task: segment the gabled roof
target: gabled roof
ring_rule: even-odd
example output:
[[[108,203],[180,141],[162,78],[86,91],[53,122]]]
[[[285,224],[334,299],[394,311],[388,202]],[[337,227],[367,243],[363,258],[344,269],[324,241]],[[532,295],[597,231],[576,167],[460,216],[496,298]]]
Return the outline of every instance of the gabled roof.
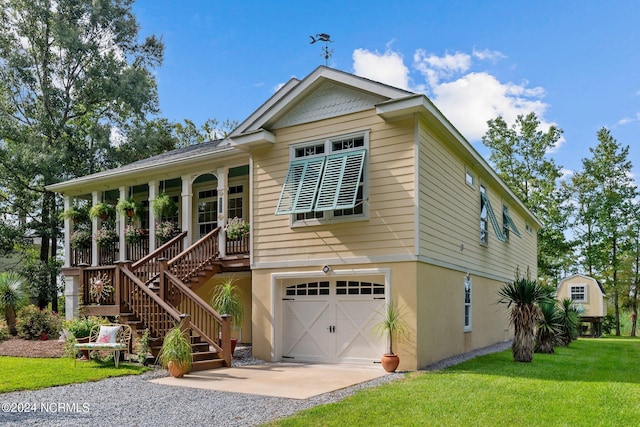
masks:
[[[415,93],[334,69],[323,66],[320,66],[302,80],[292,79],[279,90],[234,130],[230,135],[232,139],[244,133],[270,128],[270,124],[274,123],[292,109],[303,99],[323,84],[328,81],[352,88],[384,98],[388,100],[402,98],[415,94]]]
[[[564,284],[566,282],[577,277],[578,277],[582,278],[586,280],[595,282],[598,286],[603,296],[607,296],[602,285],[598,280],[591,276],[586,275],[577,273],[566,277],[562,279],[559,281],[558,288]]]

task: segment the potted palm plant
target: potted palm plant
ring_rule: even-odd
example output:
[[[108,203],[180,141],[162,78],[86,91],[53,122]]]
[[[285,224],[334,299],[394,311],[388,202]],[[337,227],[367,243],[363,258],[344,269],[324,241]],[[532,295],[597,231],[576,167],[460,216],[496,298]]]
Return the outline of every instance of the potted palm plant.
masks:
[[[210,303],[213,309],[217,311],[218,313],[231,316],[231,327],[239,327],[243,318],[243,309],[240,289],[235,283],[235,279],[230,277],[223,280],[214,290]],[[231,339],[232,355],[237,344],[237,339],[233,338]]]
[[[182,331],[181,324],[169,330],[164,339],[161,350],[158,356],[159,361],[163,368],[167,369],[173,377],[180,378],[191,371],[192,361],[191,344],[187,331]]]
[[[399,359],[398,355],[394,353],[393,348],[394,338],[397,340],[402,338],[407,333],[407,325],[401,317],[400,310],[395,302],[389,301],[386,305],[384,311],[381,312],[381,320],[376,324],[375,329],[382,335],[388,337],[389,351],[382,356],[381,363],[386,372],[395,372],[399,364]]]

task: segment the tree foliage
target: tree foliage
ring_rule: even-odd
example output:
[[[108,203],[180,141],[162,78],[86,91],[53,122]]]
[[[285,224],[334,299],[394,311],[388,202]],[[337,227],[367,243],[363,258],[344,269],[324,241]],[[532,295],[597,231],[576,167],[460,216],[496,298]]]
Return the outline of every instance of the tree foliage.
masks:
[[[164,46],[154,35],[138,42],[138,25],[131,9],[133,0],[98,0],[90,2],[67,0],[4,0],[0,12],[0,187],[5,197],[0,199],[1,208],[18,223],[26,225],[25,234],[40,238],[40,264],[50,270],[57,252],[59,201],[45,186],[64,180],[98,171],[107,166],[113,147],[111,141],[113,129],[157,111],[157,91],[152,69],[161,63]],[[55,295],[57,271],[48,271],[49,296]],[[51,298],[56,311],[57,298]]]
[[[543,223],[543,227],[538,234],[538,272],[541,278],[545,278],[556,284],[561,274],[568,269],[571,262],[571,245],[567,240],[564,233],[568,227],[569,210],[567,204],[569,193],[558,182],[562,175],[561,167],[549,156],[549,152],[558,144],[563,131],[553,125],[545,132],[539,130],[540,122],[533,112],[525,116],[520,114],[513,125],[509,126],[503,118],[499,117],[488,122],[489,129],[481,141],[491,150],[490,159],[500,177],[523,202]]]
[[[614,139],[609,130],[602,128],[597,132],[598,144],[595,148],[590,148],[591,158],[584,158],[582,162],[583,170],[573,178],[572,185],[578,206],[576,217],[578,240],[581,244],[583,267],[603,282],[607,292],[612,298],[615,310],[616,324],[616,335],[620,335],[619,310],[620,291],[630,284],[628,280],[622,280],[626,269],[624,261],[625,253],[633,249],[638,229],[637,225],[638,209],[635,202],[638,192],[631,175],[632,164],[629,160],[629,146],[623,146]]]

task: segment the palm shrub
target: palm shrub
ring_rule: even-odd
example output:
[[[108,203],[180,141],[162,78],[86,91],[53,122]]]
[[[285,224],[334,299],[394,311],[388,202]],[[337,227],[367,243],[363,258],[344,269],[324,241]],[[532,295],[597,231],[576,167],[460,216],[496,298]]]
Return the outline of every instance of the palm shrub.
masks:
[[[0,342],[5,340],[9,338],[10,334],[9,333],[8,327],[5,321],[4,320],[0,320]]]
[[[550,354],[554,354],[554,346],[558,344],[560,335],[562,331],[560,321],[560,315],[558,307],[555,301],[550,301],[546,302],[541,302],[539,305],[541,316],[537,326],[536,340],[534,352],[539,353]]]
[[[560,345],[568,346],[572,341],[578,338],[579,334],[580,317],[581,311],[575,303],[570,298],[565,298],[559,302],[558,306],[559,320],[561,331],[559,337],[560,341]]]
[[[17,333],[16,324],[17,312],[29,303],[29,299],[26,285],[22,279],[18,274],[11,272],[4,272],[0,274],[0,312],[4,314],[5,319],[10,334],[15,336]]]
[[[499,298],[498,302],[506,305],[510,312],[509,316],[510,322],[514,327],[514,337],[512,347],[512,353],[515,361],[520,362],[531,362],[533,358],[535,339],[535,332],[536,326],[542,315],[539,304],[543,302],[549,302],[551,298],[546,288],[528,277],[521,276],[516,271],[516,280],[505,284],[498,292]]]

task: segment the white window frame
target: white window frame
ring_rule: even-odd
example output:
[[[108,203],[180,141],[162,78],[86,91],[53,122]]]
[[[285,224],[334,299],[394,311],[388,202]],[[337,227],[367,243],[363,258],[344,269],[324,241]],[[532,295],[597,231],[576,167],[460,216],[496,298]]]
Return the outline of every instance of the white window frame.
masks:
[[[337,216],[333,214],[338,211],[311,212],[306,215],[310,218],[302,219],[297,219],[297,214],[290,214],[290,227],[310,226],[335,223],[361,221],[369,219],[368,199],[369,191],[369,174],[368,159],[370,151],[369,148],[369,130],[365,130],[346,134],[338,135],[327,138],[321,139],[295,144],[290,146],[290,161],[303,158],[320,157],[327,157],[333,154],[354,151],[365,150],[367,154],[365,157],[362,172],[363,180],[362,189],[363,193],[362,204],[362,213]],[[333,151],[333,143],[340,140],[363,137],[363,146],[350,149],[339,150]],[[301,148],[317,146],[321,144],[324,145],[324,152],[320,154],[306,156],[296,157],[296,150]]]
[[[472,307],[473,296],[472,289],[472,280],[470,276],[466,275],[463,282],[463,323],[465,332],[470,332],[472,329],[472,316],[473,312]]]
[[[569,291],[569,295],[570,299],[574,302],[580,303],[584,303],[588,302],[587,291],[588,289],[586,284],[572,284],[574,285],[570,285]],[[574,294],[580,294],[584,295],[582,299],[578,299],[574,298]],[[577,289],[581,288],[582,290],[580,291]],[[575,288],[575,293],[574,291]]]
[[[465,172],[465,183],[470,186],[470,187],[475,188],[475,184],[476,180],[475,178],[475,174],[472,172],[467,168]]]

